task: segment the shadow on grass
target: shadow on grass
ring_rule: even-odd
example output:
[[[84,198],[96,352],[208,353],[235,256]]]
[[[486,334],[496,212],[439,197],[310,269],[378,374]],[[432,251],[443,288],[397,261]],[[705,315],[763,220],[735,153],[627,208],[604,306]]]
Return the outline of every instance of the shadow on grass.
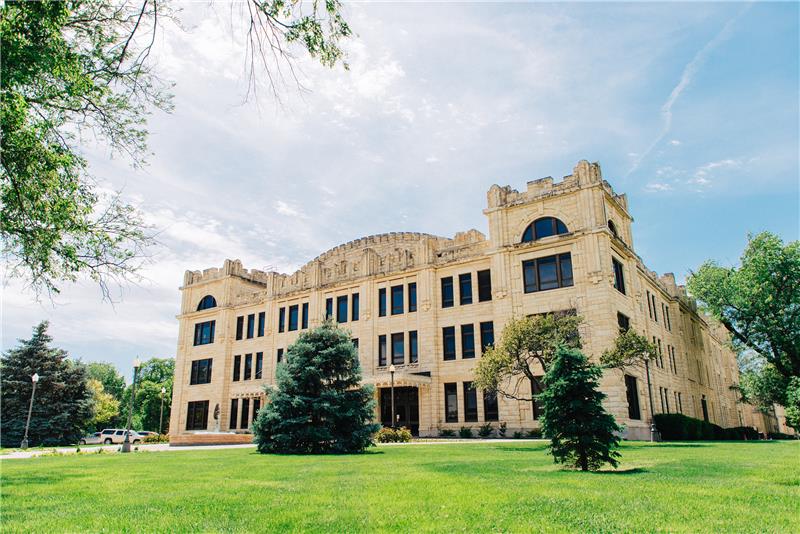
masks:
[[[257,448],[249,453],[251,455],[270,457],[305,457],[328,458],[355,457],[386,454],[383,450],[368,449],[362,452],[354,453],[337,453],[333,452],[329,453],[305,453],[283,452],[272,452],[260,453]]]
[[[491,448],[506,452],[536,452],[540,453],[547,448],[547,444],[538,444],[526,447],[522,446],[507,446],[497,445]]]
[[[649,472],[647,470],[639,467],[634,468],[611,470],[605,470],[592,472],[592,474],[601,475],[627,475],[644,474]]]

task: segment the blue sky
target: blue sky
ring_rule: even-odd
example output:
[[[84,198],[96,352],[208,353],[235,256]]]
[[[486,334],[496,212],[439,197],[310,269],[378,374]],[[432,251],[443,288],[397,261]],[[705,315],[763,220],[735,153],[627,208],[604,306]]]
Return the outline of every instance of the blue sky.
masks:
[[[152,114],[149,167],[134,170],[124,158],[110,156],[102,146],[86,146],[94,175],[106,190],[120,189],[162,233],[142,283],[119,289],[116,305],[104,303],[96,286],[84,281],[68,288],[53,302],[36,303],[15,280],[7,283],[3,296],[3,348],[9,347],[41,319],[49,318],[56,343],[82,359],[111,361],[127,372],[134,357],[174,356],[183,270],[220,266],[225,258],[241,258],[245,266],[290,272],[328,248],[361,236],[390,231],[421,231],[448,236],[473,227],[485,232],[485,193],[493,183],[520,188],[530,179],[569,174],[578,160],[600,161],[605,177],[618,192],[627,192],[634,223],[634,246],[652,270],[675,273],[679,280],[707,258],[735,264],[750,232],[769,230],[794,241],[800,231],[798,19],[798,3],[544,4],[508,3],[353,3],[344,8],[357,37],[347,44],[350,71],[326,69],[302,57],[298,62],[306,92],[284,86],[279,106],[266,88],[245,103],[244,51],[235,10],[187,2],[181,15],[186,30],[167,26],[158,38],[157,70],[176,83],[174,114]]]

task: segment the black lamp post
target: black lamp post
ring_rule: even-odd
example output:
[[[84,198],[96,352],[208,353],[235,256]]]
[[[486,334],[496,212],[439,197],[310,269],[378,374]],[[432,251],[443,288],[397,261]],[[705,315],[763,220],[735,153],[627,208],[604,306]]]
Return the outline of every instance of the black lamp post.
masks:
[[[645,358],[645,362],[647,380],[648,394],[650,410],[650,442],[660,441],[654,417],[654,406],[652,392],[650,373],[649,364],[649,360]]]
[[[161,404],[160,411],[159,430],[159,434],[162,434],[163,418],[163,411],[164,395],[166,391],[165,387],[161,387]]]
[[[392,363],[389,368],[391,380],[391,425],[393,429],[396,425],[395,420],[395,404],[394,385],[394,381],[395,367]]]
[[[32,382],[32,392],[30,400],[24,436],[20,446],[23,450],[28,448],[28,439],[29,425],[31,417],[34,398],[36,386],[39,380],[39,375],[36,373],[34,373],[31,378]]]
[[[132,414],[135,400],[136,384],[139,368],[141,363],[138,357],[133,360],[134,373],[133,378],[132,391],[128,414],[126,431],[124,441],[122,445],[121,452],[126,453],[130,452],[131,449],[130,444],[130,437],[132,421]]]

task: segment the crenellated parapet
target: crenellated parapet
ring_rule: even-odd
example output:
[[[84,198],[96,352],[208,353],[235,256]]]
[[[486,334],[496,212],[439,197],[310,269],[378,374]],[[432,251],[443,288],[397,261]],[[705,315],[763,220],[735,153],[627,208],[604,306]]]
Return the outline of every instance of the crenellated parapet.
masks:
[[[270,274],[256,269],[245,269],[240,260],[234,260],[226,259],[222,268],[210,268],[199,271],[185,271],[183,286],[185,287],[198,284],[221,279],[230,276],[235,276],[257,284],[267,285]]]

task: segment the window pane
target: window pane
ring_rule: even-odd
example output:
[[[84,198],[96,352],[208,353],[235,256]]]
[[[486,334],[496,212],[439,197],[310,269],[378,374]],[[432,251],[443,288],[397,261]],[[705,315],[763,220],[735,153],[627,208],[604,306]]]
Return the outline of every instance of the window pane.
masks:
[[[546,237],[550,236],[555,235],[554,220],[550,217],[539,219],[534,223],[534,227],[535,237],[537,240]]]
[[[392,305],[391,311],[392,315],[402,314],[404,310],[403,301],[403,285],[399,286],[393,286],[391,289],[391,299]]]
[[[523,234],[521,242],[525,243],[526,242],[530,242],[534,241],[533,230],[533,226],[532,224],[527,226]]]
[[[333,317],[333,298],[327,298],[326,301],[326,306],[325,319],[332,319]]]
[[[255,379],[262,379],[263,375],[263,352],[257,352],[256,356]]]
[[[387,358],[386,335],[380,335],[378,339],[378,366],[386,366],[387,362]]]
[[[337,296],[337,308],[336,319],[338,323],[343,323],[347,322],[348,306],[348,295],[342,296]]]
[[[247,429],[249,426],[249,399],[242,399],[241,413],[240,426],[243,429]]]
[[[239,316],[238,318],[237,316],[236,333],[236,340],[240,340],[243,338],[244,318],[243,316]]]
[[[444,360],[456,360],[455,328],[456,327],[450,326],[452,327],[443,327],[443,346]]]
[[[234,358],[233,377],[233,381],[239,381],[240,379],[241,356],[242,355],[235,355]]]
[[[488,321],[480,323],[480,328],[481,344],[482,350],[486,350],[486,347],[493,346],[494,342],[493,321]]]
[[[276,359],[277,363],[278,363],[282,362],[283,358],[284,350],[283,348],[278,348],[277,350],[277,354]]]
[[[571,254],[569,253],[559,255],[559,259],[561,278],[561,287],[567,287],[573,285],[573,279],[571,259]]]
[[[529,261],[524,261],[522,264],[523,270],[524,288],[524,292],[528,293],[537,291],[537,284],[535,266],[535,262],[531,260]]]
[[[625,294],[625,287],[624,274],[623,267],[621,263],[615,259],[612,259],[612,262],[615,280],[614,285],[615,288],[622,293]]]
[[[452,307],[454,304],[453,281],[452,277],[441,278],[441,288],[442,306],[443,308]]]
[[[445,400],[445,404],[446,422],[458,422],[457,390],[457,383],[448,383],[444,384]]]
[[[244,362],[244,375],[243,379],[248,380],[252,377],[252,354],[246,354]]]
[[[459,275],[459,283],[460,305],[472,304],[472,286],[471,273],[467,273]]]
[[[308,320],[309,304],[310,303],[306,302],[302,304],[302,309],[301,328],[303,329],[307,329],[308,327]]]
[[[416,363],[418,360],[418,338],[417,331],[409,331],[409,361],[412,363]]]
[[[534,397],[533,408],[533,418],[538,419],[542,412],[542,405],[541,401],[536,397],[543,392],[542,381],[541,383],[543,377],[539,376],[540,377],[534,377],[533,384],[533,393]]]
[[[285,328],[285,313],[286,311],[284,307],[279,308],[279,317],[278,332],[280,333],[284,332]]]
[[[238,399],[231,399],[231,407],[229,421],[229,429],[233,430],[237,428],[238,414]]]
[[[359,293],[352,294],[351,303],[352,310],[351,311],[351,321],[358,321],[360,314],[360,300]]]
[[[474,325],[469,324],[467,325],[461,325],[461,332],[462,354],[462,359],[475,358],[474,335]]]
[[[379,311],[379,316],[386,316],[386,288],[380,288],[379,291],[378,301]]]
[[[409,312],[417,312],[417,286],[415,282],[413,282],[408,284],[408,288]]]
[[[485,421],[499,421],[499,413],[497,397],[496,393],[489,392],[485,391],[483,395],[484,411],[484,417]]]
[[[491,289],[491,270],[481,270],[483,271],[478,271],[477,276],[478,278],[479,302],[490,301],[492,300]]]
[[[247,318],[247,338],[250,339],[254,337],[255,329],[255,314],[249,314]]]
[[[258,337],[263,337],[265,332],[265,312],[259,312],[258,317]]]
[[[556,257],[548,257],[537,260],[537,274],[539,282],[539,290],[553,289],[558,287],[558,277],[556,261]]]
[[[464,382],[463,384],[464,404],[465,422],[476,422],[478,418],[477,393],[476,389],[472,386],[472,382]]]
[[[298,323],[299,305],[293,305],[289,307],[289,318],[288,331],[296,331],[298,328]]]
[[[405,363],[404,350],[404,333],[395,333],[391,335],[392,339],[392,363],[396,365]]]

